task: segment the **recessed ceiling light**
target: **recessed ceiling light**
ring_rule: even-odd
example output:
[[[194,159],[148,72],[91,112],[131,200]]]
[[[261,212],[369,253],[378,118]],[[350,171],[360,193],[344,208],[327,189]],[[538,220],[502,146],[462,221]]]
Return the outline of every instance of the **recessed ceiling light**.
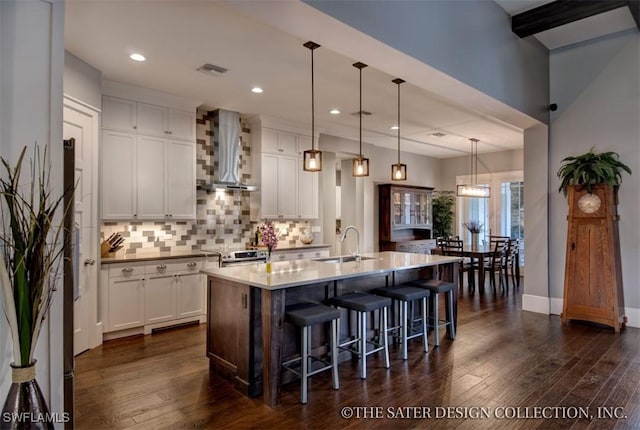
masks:
[[[340,110],[338,109],[332,109],[328,112],[333,115],[337,115],[340,114]]]
[[[397,130],[400,128],[396,125],[391,125],[389,128],[392,130]]]
[[[250,90],[254,93],[258,94],[263,93],[263,89],[259,87],[254,87]]]
[[[130,55],[130,59],[131,59],[138,62],[142,62],[146,60],[146,57],[143,55],[138,53],[134,53]]]

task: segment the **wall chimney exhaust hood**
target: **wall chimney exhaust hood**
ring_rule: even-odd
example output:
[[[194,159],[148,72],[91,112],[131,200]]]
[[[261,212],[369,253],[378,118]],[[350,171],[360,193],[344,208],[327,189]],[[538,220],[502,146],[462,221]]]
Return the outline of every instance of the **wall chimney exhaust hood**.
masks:
[[[220,109],[210,112],[214,131],[214,139],[218,144],[217,150],[214,154],[218,162],[217,171],[214,171],[214,181],[206,184],[201,189],[210,190],[224,189],[224,190],[257,191],[257,186],[248,185],[241,183],[239,174],[241,145],[240,136],[240,118],[239,113]]]

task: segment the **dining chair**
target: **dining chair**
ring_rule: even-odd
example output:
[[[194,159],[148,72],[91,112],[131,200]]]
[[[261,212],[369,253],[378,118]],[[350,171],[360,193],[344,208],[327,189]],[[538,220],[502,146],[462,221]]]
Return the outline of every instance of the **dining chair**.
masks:
[[[464,282],[464,273],[467,272],[468,284],[468,289],[471,294],[475,291],[475,272],[478,268],[478,262],[470,258],[464,258],[463,262],[459,266],[459,283],[462,293]],[[441,255],[464,256],[463,252],[464,244],[463,240],[457,239],[442,239],[440,242]]]
[[[504,272],[504,267],[506,267],[506,253],[508,250],[510,240],[502,238],[494,238],[489,241],[493,250],[493,251],[490,257],[489,257],[483,261],[484,267],[484,273],[489,272],[490,285],[494,288],[494,295],[497,291],[495,275],[498,274],[499,284],[500,288],[504,291],[504,283],[505,279]],[[485,281],[484,277],[480,281],[483,286]]]

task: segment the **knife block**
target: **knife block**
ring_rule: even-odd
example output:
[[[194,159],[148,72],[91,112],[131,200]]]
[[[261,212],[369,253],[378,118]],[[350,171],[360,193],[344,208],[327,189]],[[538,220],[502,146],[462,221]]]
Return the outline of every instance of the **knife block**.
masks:
[[[103,257],[104,258],[109,256],[110,251],[111,247],[109,243],[105,241],[104,240],[101,244],[101,257]]]

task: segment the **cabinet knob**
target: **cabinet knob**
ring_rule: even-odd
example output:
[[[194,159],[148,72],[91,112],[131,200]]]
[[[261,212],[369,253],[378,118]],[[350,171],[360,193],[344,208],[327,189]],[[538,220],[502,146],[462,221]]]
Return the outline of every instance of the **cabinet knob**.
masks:
[[[122,272],[125,273],[129,273],[133,272],[134,269],[130,267],[126,267],[122,269]]]
[[[94,265],[95,264],[95,260],[93,259],[85,259],[84,261],[84,265],[86,266],[90,265]]]
[[[137,130],[137,125],[133,125],[133,129],[136,130]]]
[[[157,268],[159,270],[164,270],[168,267],[164,264],[160,264],[162,265],[158,265]]]

